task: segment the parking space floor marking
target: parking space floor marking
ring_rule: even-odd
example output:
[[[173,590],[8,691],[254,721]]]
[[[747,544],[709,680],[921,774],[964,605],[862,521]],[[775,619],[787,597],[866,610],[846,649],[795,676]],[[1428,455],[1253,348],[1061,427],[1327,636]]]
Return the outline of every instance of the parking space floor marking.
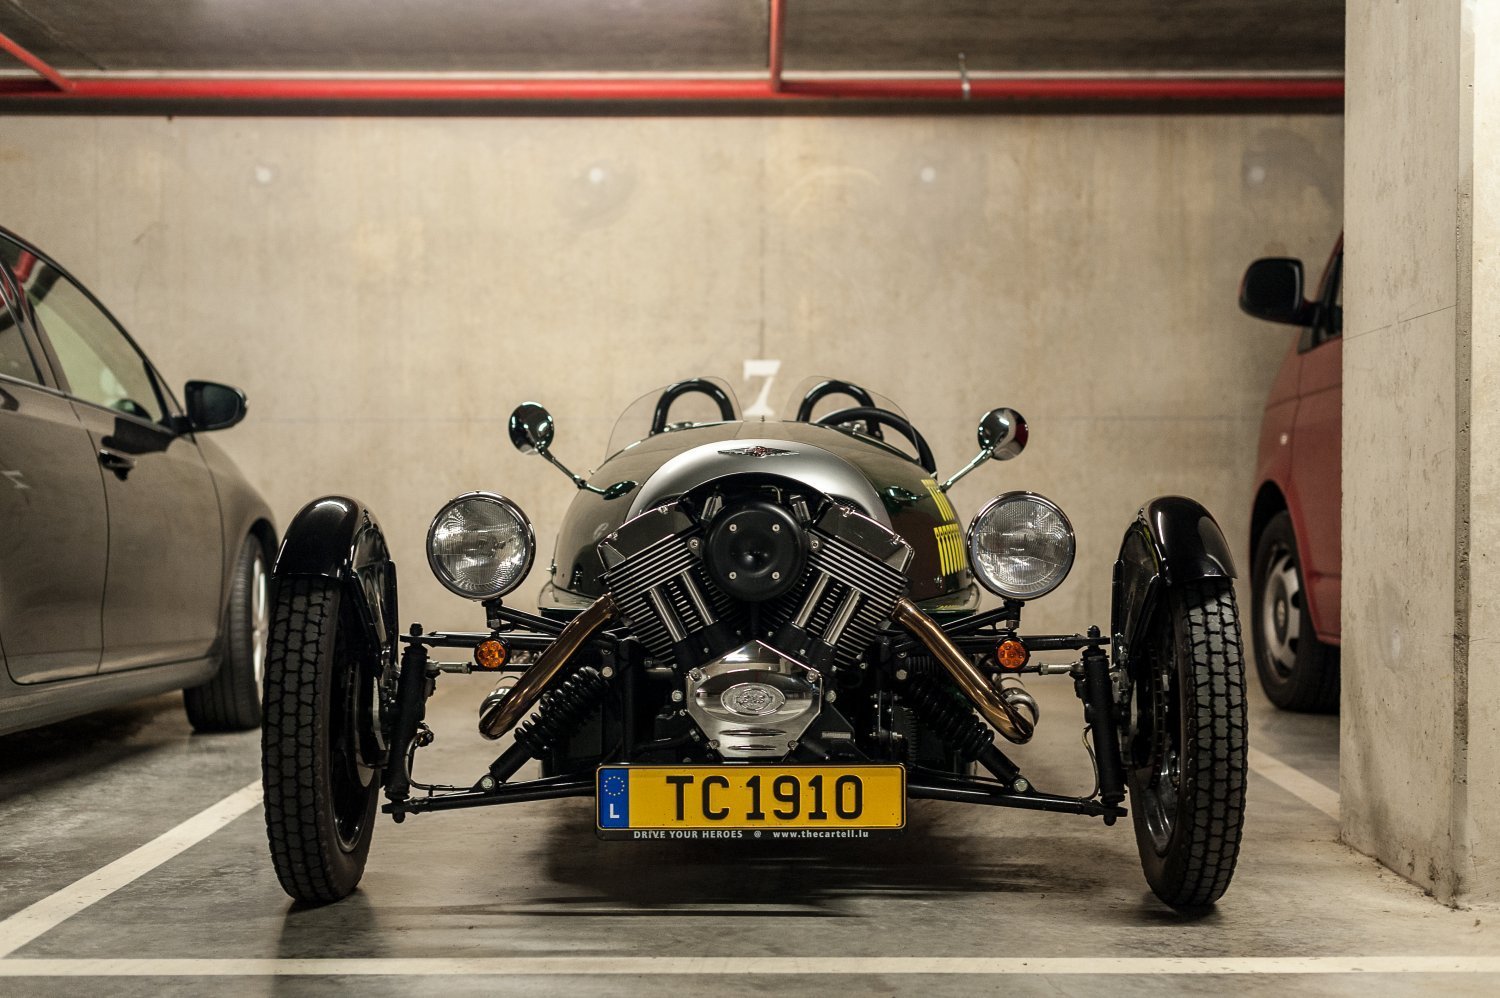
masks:
[[[1135,976],[1276,974],[1283,975],[1378,974],[1500,974],[1500,956],[1405,956],[1207,957],[1060,957],[1039,958],[953,957],[545,957],[253,959],[0,959],[0,977],[99,977],[468,976],[611,976],[615,975],[718,976],[848,975],[853,976],[925,975],[1070,976],[1074,975]]]
[[[1250,748],[1248,754],[1249,765],[1251,770],[1337,821],[1340,817],[1339,806],[1339,794],[1313,778],[1261,751]]]
[[[262,802],[261,783],[257,780],[111,863],[12,915],[0,923],[0,965],[4,958],[74,915],[122,888],[211,835]]]

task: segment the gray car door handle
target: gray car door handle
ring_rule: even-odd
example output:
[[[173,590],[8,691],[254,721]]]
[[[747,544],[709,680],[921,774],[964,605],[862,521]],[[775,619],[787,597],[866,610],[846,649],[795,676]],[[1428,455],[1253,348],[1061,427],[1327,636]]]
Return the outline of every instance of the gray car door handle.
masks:
[[[113,472],[123,481],[128,474],[135,466],[134,459],[110,450],[102,449],[98,452],[99,463],[104,468]]]

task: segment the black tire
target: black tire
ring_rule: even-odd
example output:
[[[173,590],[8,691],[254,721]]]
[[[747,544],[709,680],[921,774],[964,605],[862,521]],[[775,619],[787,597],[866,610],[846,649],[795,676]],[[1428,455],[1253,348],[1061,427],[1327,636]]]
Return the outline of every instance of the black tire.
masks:
[[[224,645],[217,672],[207,684],[184,690],[184,708],[194,729],[201,732],[238,731],[252,729],[260,725],[262,718],[262,688],[269,617],[268,585],[269,575],[267,558],[259,539],[252,535],[246,538],[237,557],[224,622]]]
[[[380,785],[379,772],[360,763],[357,744],[354,691],[361,670],[351,642],[353,624],[339,584],[332,579],[279,579],[274,589],[265,685],[265,720],[262,737],[265,814],[273,864],[282,887],[296,901],[324,904],[348,896],[359,883],[368,857]]]
[[[1252,564],[1252,636],[1258,677],[1269,700],[1281,709],[1302,712],[1330,713],[1338,711],[1340,695],[1340,665],[1339,648],[1319,642],[1304,600],[1306,591],[1300,565],[1300,557],[1289,513],[1281,512],[1267,524],[1257,543]]]
[[[1210,578],[1171,589],[1155,621],[1155,633],[1144,654],[1132,664],[1132,710],[1124,747],[1132,814],[1143,871],[1153,892],[1165,903],[1182,909],[1214,904],[1227,890],[1237,862],[1243,825],[1247,771],[1247,727],[1244,668],[1237,611],[1231,581]]]

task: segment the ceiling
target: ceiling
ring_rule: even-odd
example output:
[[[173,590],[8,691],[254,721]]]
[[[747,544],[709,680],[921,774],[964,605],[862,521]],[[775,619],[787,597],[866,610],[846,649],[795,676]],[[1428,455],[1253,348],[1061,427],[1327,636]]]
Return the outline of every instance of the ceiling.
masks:
[[[63,73],[292,73],[679,74],[765,73],[767,64],[768,4],[765,0],[134,0],[0,0],[0,31]],[[972,73],[1341,73],[1343,61],[1344,0],[787,0],[784,73],[956,72],[960,51]],[[23,65],[0,52],[0,70],[24,71]]]

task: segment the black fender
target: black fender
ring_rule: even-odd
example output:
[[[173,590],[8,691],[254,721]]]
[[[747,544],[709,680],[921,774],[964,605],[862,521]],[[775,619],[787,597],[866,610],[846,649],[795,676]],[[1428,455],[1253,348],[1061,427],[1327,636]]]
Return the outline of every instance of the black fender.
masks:
[[[1180,496],[1163,496],[1146,502],[1126,531],[1114,569],[1111,622],[1117,650],[1134,659],[1130,653],[1144,636],[1142,632],[1168,588],[1206,578],[1237,578],[1228,543],[1213,516],[1199,502]]]
[[[356,607],[365,644],[379,653],[382,670],[387,676],[394,674],[399,626],[395,567],[383,532],[372,512],[360,501],[343,496],[325,496],[305,505],[290,522],[275,561],[272,577],[277,581],[292,577],[318,577],[334,579],[344,584]]]

